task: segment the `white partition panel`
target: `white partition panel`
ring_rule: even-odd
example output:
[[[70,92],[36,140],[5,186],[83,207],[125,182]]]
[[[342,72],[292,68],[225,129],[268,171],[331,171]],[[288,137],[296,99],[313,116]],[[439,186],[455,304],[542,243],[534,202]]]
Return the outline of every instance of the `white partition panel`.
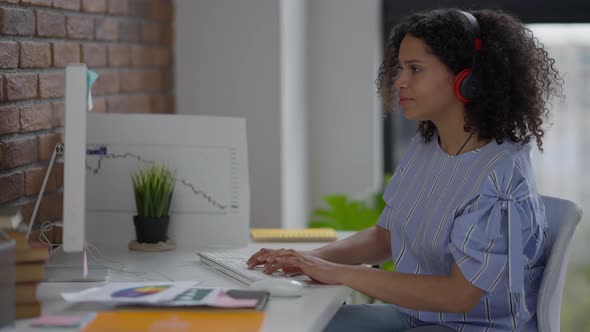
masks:
[[[88,114],[87,157],[87,191],[88,241],[100,245],[126,247],[129,241],[135,239],[133,220],[136,211],[130,173],[140,167],[153,163],[160,164],[164,162],[178,173],[170,211],[169,237],[181,248],[214,247],[238,247],[246,245],[248,240],[250,203],[245,120],[240,118],[181,115],[129,114]]]

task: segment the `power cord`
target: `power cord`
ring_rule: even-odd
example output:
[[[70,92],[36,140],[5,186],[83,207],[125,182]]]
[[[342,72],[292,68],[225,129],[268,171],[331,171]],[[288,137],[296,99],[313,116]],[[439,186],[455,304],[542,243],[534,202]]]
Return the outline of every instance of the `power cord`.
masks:
[[[144,271],[128,271],[126,266],[122,263],[116,261],[105,257],[97,247],[86,241],[86,251],[94,261],[103,267],[111,271],[127,274],[140,279],[157,281],[156,279],[144,277],[150,273],[154,273],[159,275],[169,281],[173,282],[176,281],[161,272],[155,271],[148,272]],[[56,222],[46,221],[41,224],[39,238],[40,242],[48,246],[50,250],[49,257],[51,257],[55,252],[58,249],[63,246],[60,244],[53,244],[46,235],[45,233],[51,231],[55,227],[63,227],[62,222]],[[109,262],[118,266],[116,267],[110,266],[104,263],[103,261]],[[98,258],[94,255],[93,250],[97,252],[101,259]]]

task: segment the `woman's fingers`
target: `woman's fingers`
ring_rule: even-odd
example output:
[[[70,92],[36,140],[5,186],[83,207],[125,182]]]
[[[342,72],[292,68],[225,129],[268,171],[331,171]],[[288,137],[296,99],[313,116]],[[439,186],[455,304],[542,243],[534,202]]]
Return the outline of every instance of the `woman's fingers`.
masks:
[[[301,255],[296,251],[292,249],[269,249],[263,248],[251,256],[247,261],[247,266],[251,269],[258,265],[264,264],[264,270],[269,268],[276,262],[276,258],[279,257],[293,256],[294,257],[301,257]]]
[[[257,252],[250,257],[247,261],[248,268],[252,268],[258,265],[264,264],[266,260],[266,256],[267,257],[273,253],[271,252],[277,251],[272,249],[262,248]]]
[[[302,274],[303,272],[299,267],[293,266],[283,266],[282,271],[287,274]]]
[[[260,260],[264,260],[266,262],[264,268],[265,269],[269,268],[271,266],[276,262],[276,258],[278,257],[291,256],[298,255],[295,250],[291,249],[279,249],[274,251],[260,257],[259,258]]]
[[[297,257],[287,256],[277,257],[274,263],[269,265],[265,265],[263,272],[271,274],[279,270],[283,269],[283,272],[288,272],[285,270],[293,270],[295,269],[301,272],[303,272],[299,265],[300,261]]]

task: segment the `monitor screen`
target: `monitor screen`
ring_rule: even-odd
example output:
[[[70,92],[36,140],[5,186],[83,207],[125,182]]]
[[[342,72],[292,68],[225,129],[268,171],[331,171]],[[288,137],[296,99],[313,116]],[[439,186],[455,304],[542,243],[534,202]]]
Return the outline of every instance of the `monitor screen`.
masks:
[[[83,248],[85,236],[85,184],[86,176],[85,172],[86,148],[86,119],[88,107],[88,95],[87,68],[85,64],[69,64],[66,69],[65,100],[64,176],[63,201],[63,248],[65,252],[80,252]]]

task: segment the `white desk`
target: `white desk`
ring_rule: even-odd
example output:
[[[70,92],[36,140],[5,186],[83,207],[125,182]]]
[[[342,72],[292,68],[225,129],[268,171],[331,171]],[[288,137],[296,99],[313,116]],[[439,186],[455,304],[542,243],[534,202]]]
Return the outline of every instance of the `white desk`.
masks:
[[[153,253],[127,251],[114,255],[104,248],[99,248],[107,258],[124,264],[127,271],[149,272],[146,275],[137,276],[109,270],[109,281],[126,282],[153,281],[167,281],[166,277],[176,281],[203,281],[199,286],[209,286],[239,288],[246,288],[245,285],[215,270],[202,267],[195,252],[170,251]],[[310,285],[307,289],[304,296],[297,298],[283,298],[271,297],[265,310],[265,316],[262,331],[266,332],[277,331],[321,331],[353,290],[345,286]],[[80,290],[104,285],[104,283],[41,283],[38,289],[38,297],[43,305],[42,310],[44,314],[59,314],[108,310],[100,305],[72,305],[61,299],[60,293]],[[263,247],[268,248],[279,248],[308,249],[319,247],[323,243],[251,243],[246,250],[253,253]],[[46,329],[30,328],[28,324],[29,320],[19,320],[16,324],[16,331],[45,331]],[[341,232],[338,237],[348,237],[353,232]],[[115,266],[111,262],[108,266]]]

